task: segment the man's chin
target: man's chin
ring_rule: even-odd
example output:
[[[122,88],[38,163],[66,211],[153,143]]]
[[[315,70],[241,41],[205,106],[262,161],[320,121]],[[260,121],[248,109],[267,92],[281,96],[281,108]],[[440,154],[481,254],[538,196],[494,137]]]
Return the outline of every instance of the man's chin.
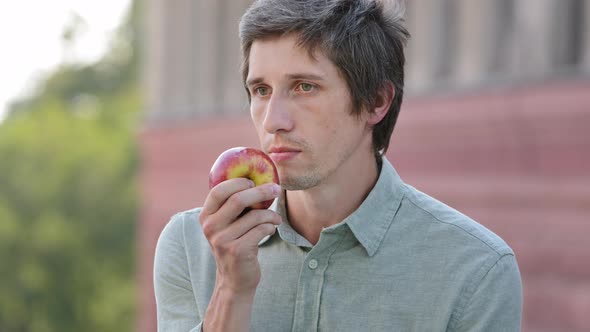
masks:
[[[301,189],[298,184],[298,181],[296,181],[291,177],[283,174],[279,172],[279,174],[280,184],[282,189],[290,191],[301,190]]]
[[[289,191],[293,191],[304,190],[312,188],[316,186],[320,181],[316,177],[312,176],[283,176],[279,176],[282,188]]]
[[[289,191],[295,191],[304,190],[307,188],[304,188],[298,185],[290,183],[284,183],[286,184],[281,184],[282,189]]]

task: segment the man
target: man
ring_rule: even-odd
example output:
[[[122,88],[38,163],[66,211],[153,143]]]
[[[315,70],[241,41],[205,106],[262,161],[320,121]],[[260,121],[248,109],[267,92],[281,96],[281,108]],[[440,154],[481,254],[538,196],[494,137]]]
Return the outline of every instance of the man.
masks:
[[[155,283],[159,331],[519,331],[521,315],[521,280],[513,252],[499,237],[466,216],[402,182],[384,155],[401,105],[403,89],[404,45],[409,35],[403,26],[399,7],[372,0],[265,0],[255,2],[243,17],[239,26],[243,53],[243,77],[250,104],[251,116],[262,147],[276,163],[282,187],[270,184],[256,187],[247,179],[231,179],[212,188],[202,207],[175,215],[160,235],[155,258]],[[242,211],[253,203],[278,198],[269,210]]]

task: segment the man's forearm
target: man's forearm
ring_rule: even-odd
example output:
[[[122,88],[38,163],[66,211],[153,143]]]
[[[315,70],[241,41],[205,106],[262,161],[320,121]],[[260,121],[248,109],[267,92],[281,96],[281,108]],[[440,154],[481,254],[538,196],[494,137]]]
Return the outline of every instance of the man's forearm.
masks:
[[[212,295],[203,323],[203,332],[226,332],[249,331],[251,318],[252,306],[255,292],[248,294],[235,294],[229,290],[222,289],[216,286]]]

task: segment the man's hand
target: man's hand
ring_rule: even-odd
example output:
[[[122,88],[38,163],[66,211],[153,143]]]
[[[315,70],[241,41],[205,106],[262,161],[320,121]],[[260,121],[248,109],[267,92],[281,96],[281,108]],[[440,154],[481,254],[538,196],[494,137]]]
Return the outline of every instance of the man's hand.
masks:
[[[255,187],[251,180],[241,178],[226,180],[217,185],[209,192],[202,209],[199,220],[204,234],[210,245],[217,264],[216,283],[212,298],[204,320],[204,331],[227,331],[248,330],[251,312],[251,307],[256,288],[260,280],[260,268],[257,257],[258,253],[258,243],[266,236],[274,234],[277,225],[281,223],[280,216],[273,211],[256,209],[248,210],[253,204],[276,198],[280,192],[280,187],[275,184],[267,184]]]

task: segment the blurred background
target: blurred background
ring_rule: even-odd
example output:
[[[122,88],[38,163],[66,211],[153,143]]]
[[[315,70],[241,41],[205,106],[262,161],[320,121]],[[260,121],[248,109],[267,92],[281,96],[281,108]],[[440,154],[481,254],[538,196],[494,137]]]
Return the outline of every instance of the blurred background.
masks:
[[[154,248],[161,231],[173,213],[201,205],[207,192],[207,177],[210,166],[221,151],[233,146],[257,146],[239,73],[240,55],[236,24],[251,0],[129,0],[113,2],[67,1],[38,2],[24,1],[0,4],[0,41],[4,46],[0,64],[0,277],[0,331],[156,331],[152,276]],[[406,97],[387,155],[405,181],[469,215],[503,237],[514,249],[522,272],[525,298],[523,332],[590,331],[590,245],[587,239],[590,226],[590,0],[408,0],[407,25],[412,37],[407,47]]]
[[[140,58],[141,53],[140,38],[141,10],[139,3],[126,0],[109,3],[86,0],[66,0],[44,1],[0,1],[0,40],[2,51],[0,58],[0,132],[0,332],[99,331],[133,331],[136,325],[139,289],[137,282],[137,230],[139,210],[137,129],[140,124],[141,105]]]

